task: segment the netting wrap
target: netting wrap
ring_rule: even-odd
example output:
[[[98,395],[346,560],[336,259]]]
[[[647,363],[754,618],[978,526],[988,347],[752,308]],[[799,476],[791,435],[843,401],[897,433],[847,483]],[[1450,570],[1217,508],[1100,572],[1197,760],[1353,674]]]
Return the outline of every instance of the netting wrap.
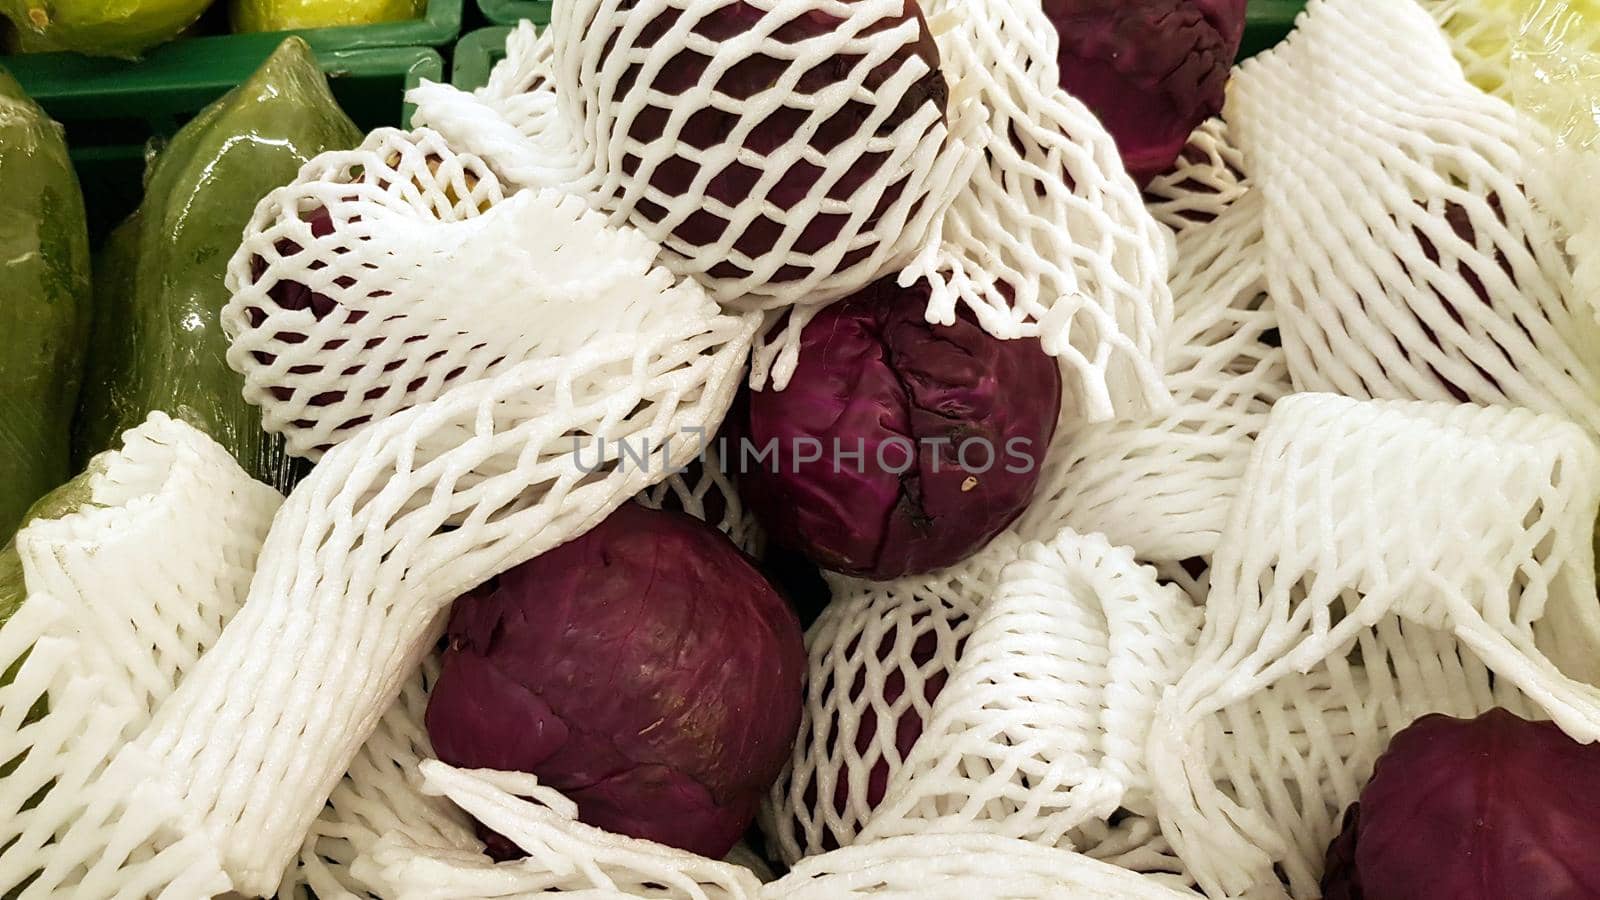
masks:
[[[1067,900],[1193,900],[1194,894],[1172,889],[1142,875],[1065,850],[1046,847],[1012,838],[981,834],[903,836],[852,846],[800,861],[788,875],[770,885],[762,892],[762,900],[831,900],[854,897],[900,898],[907,900],[1039,900],[1046,897]]]
[[[1284,351],[1276,345],[1277,313],[1266,291],[1260,194],[1252,191],[1236,199],[1212,222],[1191,225],[1179,234],[1172,283],[1176,312],[1166,355],[1173,407],[1157,415],[1089,425],[1063,423],[1046,458],[1035,499],[1013,529],[1026,540],[1047,540],[1063,527],[1104,534],[1115,544],[1131,547],[1143,562],[1172,563],[1213,554],[1255,440],[1273,403],[1291,391]]]
[[[1109,819],[1120,807],[1151,811],[1142,748],[1160,693],[1184,672],[1199,626],[1199,613],[1177,587],[1159,585],[1153,570],[1139,566],[1128,549],[1113,547],[1101,535],[1083,536],[1066,529],[1050,542],[1027,544],[1001,574],[993,596],[987,599],[915,745],[900,767],[892,770],[885,796],[860,833],[863,841],[889,835],[978,830],[1053,845],[1070,845],[1069,832],[1092,821]]]
[[[250,478],[223,447],[186,424],[154,412],[144,424],[124,435],[122,448],[97,457],[82,486],[84,505],[61,518],[38,520],[16,535],[28,596],[0,633],[0,731],[0,880],[0,895],[27,899],[63,896],[86,899],[153,895],[174,898],[208,897],[229,887],[212,847],[182,808],[143,785],[137,765],[114,762],[120,748],[148,723],[154,710],[186,678],[243,602],[261,545],[282,496]]]
[[[975,92],[992,136],[980,165],[943,220],[941,246],[910,265],[901,280],[925,277],[934,285],[927,318],[935,322],[952,322],[959,304],[969,307],[986,330],[1001,338],[1040,337],[1046,351],[1064,362],[1066,396],[1083,420],[1098,422],[1160,408],[1169,400],[1162,382],[1164,335],[1173,314],[1167,279],[1170,237],[1145,207],[1142,195],[1124,169],[1114,141],[1087,107],[1059,87],[1058,32],[1034,0],[927,0],[929,13],[959,20],[941,43],[951,81]]]
[[[1136,564],[1130,551],[1067,530],[1048,543],[1023,544],[1007,534],[966,563],[933,575],[880,584],[841,581],[834,601],[808,634],[807,705],[791,766],[773,789],[762,820],[776,853],[787,862],[842,846],[905,834],[978,832],[1026,839],[1051,846],[1073,847],[1073,830],[1127,808],[1146,808],[1149,782],[1142,765],[1142,742],[1162,687],[1177,682],[1198,629],[1198,614],[1179,588],[1159,585],[1154,571]]]
[[[1243,154],[1230,140],[1226,123],[1221,118],[1212,118],[1203,123],[1192,135],[1171,171],[1156,176],[1145,189],[1147,207],[1158,220],[1180,234],[1186,229],[1213,221],[1249,191],[1250,183],[1246,174]]]
[[[1592,428],[1600,427],[1600,326],[1587,299],[1577,296],[1563,228],[1528,198],[1523,181],[1539,137],[1532,121],[1466,82],[1436,24],[1415,3],[1386,0],[1312,0],[1296,32],[1282,45],[1242,65],[1231,86],[1226,118],[1250,165],[1254,188],[1265,195],[1266,270],[1295,387],[1356,397],[1463,401],[1513,405],[1567,415]]]
[[[1600,739],[1599,665],[1592,652],[1600,627],[1591,541],[1600,494],[1600,451],[1591,435],[1569,421],[1518,409],[1406,401],[1359,401],[1327,394],[1298,394],[1279,401],[1257,446],[1213,563],[1203,629],[1193,664],[1175,689],[1164,695],[1146,756],[1164,834],[1210,896],[1316,896],[1326,847],[1393,734],[1427,712],[1471,717],[1495,706],[1553,719],[1575,739]]]
[[[714,432],[732,399],[760,316],[724,314],[698,286],[653,266],[657,247],[633,234],[611,230],[575,198],[525,191],[460,222],[429,221],[412,206],[393,213],[384,204],[411,197],[413,189],[365,170],[359,182],[316,178],[318,171],[349,171],[347,155],[308,164],[301,182],[263,200],[262,232],[304,219],[305,203],[284,199],[303,189],[324,203],[368,194],[330,235],[373,227],[367,244],[414,239],[421,258],[385,253],[352,268],[344,257],[368,254],[360,239],[294,276],[322,277],[340,266],[367,287],[342,285],[338,275],[310,286],[312,294],[341,289],[340,303],[370,303],[374,313],[333,329],[334,318],[279,304],[271,320],[238,332],[240,340],[314,331],[309,341],[276,340],[265,363],[249,343],[243,366],[261,386],[304,365],[347,391],[337,407],[369,383],[390,386],[371,422],[350,426],[345,409],[303,427],[303,448],[339,440],[281,510],[267,541],[247,604],[134,746],[163,776],[164,787],[202,818],[238,891],[270,893],[325,804],[435,640],[448,602],[491,576],[582,533],[627,500],[691,460],[699,446],[691,434]],[[413,334],[432,334],[474,356],[468,370],[442,384],[436,359],[425,390],[410,388],[409,372],[433,354],[408,354]],[[404,362],[396,370],[372,361],[346,379],[331,378],[345,358],[359,359],[376,337]],[[384,165],[416,138],[377,134],[364,159]],[[263,276],[256,276],[230,310],[262,309]],[[416,236],[390,238],[374,225],[386,221],[419,225]],[[242,249],[239,257],[277,250],[278,236]],[[295,403],[308,389],[268,395],[267,403]],[[314,228],[287,238],[319,252]],[[278,251],[266,271],[310,254]]]
[[[558,893],[597,898],[667,897],[685,900],[756,900],[762,884],[751,870],[649,842],[611,834],[578,822],[575,804],[527,774],[458,770],[432,759],[421,766],[427,792],[444,796],[529,853],[526,859],[496,864],[475,849],[451,852],[395,834],[387,835],[356,868],[390,900],[488,900]]]

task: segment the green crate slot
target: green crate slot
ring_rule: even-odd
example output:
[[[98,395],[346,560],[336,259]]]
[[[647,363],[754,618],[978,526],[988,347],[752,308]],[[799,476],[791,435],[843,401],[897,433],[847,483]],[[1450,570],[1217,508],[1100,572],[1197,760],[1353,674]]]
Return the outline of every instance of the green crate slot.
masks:
[[[317,52],[413,46],[445,47],[461,35],[465,0],[428,0],[422,17],[404,21],[242,34],[231,34],[226,9],[228,4],[218,0],[187,35],[150,50],[146,58],[171,57],[180,63],[192,51],[204,59],[215,52],[253,54],[257,45],[268,44],[273,48],[290,34],[300,35]],[[71,60],[83,58],[67,52],[0,57],[8,67],[24,59],[59,60],[64,67],[73,65]]]
[[[1240,59],[1249,58],[1276,45],[1293,30],[1297,16],[1304,10],[1306,0],[1248,0],[1246,26],[1239,56]]]
[[[533,22],[537,25],[544,25],[550,22],[552,0],[478,0],[480,10],[491,25],[515,25],[525,19]]]
[[[486,84],[490,71],[505,56],[505,42],[511,27],[492,27],[467,32],[456,45],[451,80],[453,85],[464,90],[473,90]],[[1250,57],[1277,44],[1293,29],[1296,18],[1305,7],[1305,0],[1249,0],[1245,30],[1240,53],[1241,59]],[[485,17],[501,26],[510,26],[526,17],[538,24],[547,24],[549,20],[549,2],[517,2],[513,0],[479,0]],[[526,8],[520,14],[509,9],[513,7]]]
[[[505,58],[507,38],[514,29],[509,26],[497,26],[472,31],[462,37],[455,47],[451,71],[451,84],[463,90],[473,90],[486,84],[493,67]]]
[[[191,50],[179,57],[154,54],[139,63],[62,54],[66,60],[37,57],[10,57],[3,60],[26,89],[65,129],[88,206],[91,234],[96,242],[137,205],[141,196],[146,148],[170,136],[207,105],[247,78],[276,47],[277,39],[252,44],[249,54],[217,43]],[[439,53],[431,48],[412,47],[318,52],[317,57],[341,106],[364,129],[407,125],[412,110],[403,100],[404,92],[424,79],[443,80],[444,62]]]

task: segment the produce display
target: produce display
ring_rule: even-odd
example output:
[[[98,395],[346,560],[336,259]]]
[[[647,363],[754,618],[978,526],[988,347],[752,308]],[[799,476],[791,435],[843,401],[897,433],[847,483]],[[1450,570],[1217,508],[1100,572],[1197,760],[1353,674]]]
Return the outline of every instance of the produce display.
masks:
[[[0,898],[483,900],[553,896],[695,900],[972,900],[1593,898],[1600,753],[1600,15],[1558,0],[1313,0],[1280,45],[1237,62],[1248,5],[1236,0],[555,0],[549,26],[519,25],[484,86],[417,86],[409,125],[359,132],[300,37],[148,154],[143,203],[94,250],[64,131],[1,72],[0,77],[0,761]],[[187,26],[205,5],[0,4],[19,46],[135,55]],[[268,30],[420,16],[423,4],[234,2],[237,29]]]

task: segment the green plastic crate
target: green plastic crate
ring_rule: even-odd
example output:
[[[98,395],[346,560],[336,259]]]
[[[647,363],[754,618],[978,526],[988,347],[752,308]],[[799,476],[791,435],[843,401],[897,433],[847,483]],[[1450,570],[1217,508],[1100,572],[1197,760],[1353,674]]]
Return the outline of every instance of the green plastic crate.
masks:
[[[524,20],[529,20],[538,25],[548,24],[550,19],[552,0],[478,0],[479,6],[485,19],[493,25],[515,25]]]
[[[1241,59],[1253,56],[1276,45],[1293,30],[1296,17],[1304,10],[1306,0],[1248,0],[1246,26],[1240,52]]]
[[[226,2],[218,0],[187,35],[152,49],[146,56],[183,58],[189,52],[212,53],[218,45],[230,52],[253,54],[262,43],[274,47],[290,34],[300,35],[315,51],[331,51],[413,46],[446,47],[461,35],[465,0],[428,0],[422,18],[374,24],[302,29],[266,33],[230,34]],[[27,56],[0,56],[8,67],[23,58],[52,59],[72,59],[76,54],[52,53]]]
[[[462,37],[455,47],[451,71],[451,84],[463,90],[473,90],[486,84],[493,67],[506,56],[506,40],[514,29],[509,26],[497,26],[472,31]]]
[[[97,241],[136,206],[141,196],[145,148],[173,134],[195,114],[248,77],[276,47],[276,41],[251,44],[247,54],[234,44],[196,42],[183,54],[152,54],[140,63],[66,55],[4,58],[26,90],[66,129],[69,146],[84,189],[92,236]],[[365,130],[383,126],[405,126],[412,110],[403,102],[404,92],[424,79],[443,79],[443,58],[432,48],[411,47],[318,52],[317,56],[343,109]]]

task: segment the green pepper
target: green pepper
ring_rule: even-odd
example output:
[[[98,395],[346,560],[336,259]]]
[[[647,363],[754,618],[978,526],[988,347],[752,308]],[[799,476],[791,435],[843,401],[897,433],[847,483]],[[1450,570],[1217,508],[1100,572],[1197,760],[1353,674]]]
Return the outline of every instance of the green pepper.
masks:
[[[302,467],[284,452],[282,441],[262,432],[259,411],[242,400],[243,378],[226,365],[227,340],[218,318],[230,295],[223,284],[226,267],[259,200],[271,190],[292,180],[305,162],[324,151],[354,147],[362,134],[337,105],[306,43],[290,37],[251,78],[204,111],[176,135],[154,162],[146,181],[146,195],[133,220],[117,230],[103,253],[88,379],[77,429],[76,449],[79,460],[116,445],[120,433],[141,423],[152,410],[164,411],[203,430],[231,452],[249,474],[287,493]]]
[[[32,502],[71,476],[69,440],[73,410],[77,402],[90,309],[89,248],[83,199],[61,130],[24,92],[9,74],[0,69],[0,544],[11,537]]]

